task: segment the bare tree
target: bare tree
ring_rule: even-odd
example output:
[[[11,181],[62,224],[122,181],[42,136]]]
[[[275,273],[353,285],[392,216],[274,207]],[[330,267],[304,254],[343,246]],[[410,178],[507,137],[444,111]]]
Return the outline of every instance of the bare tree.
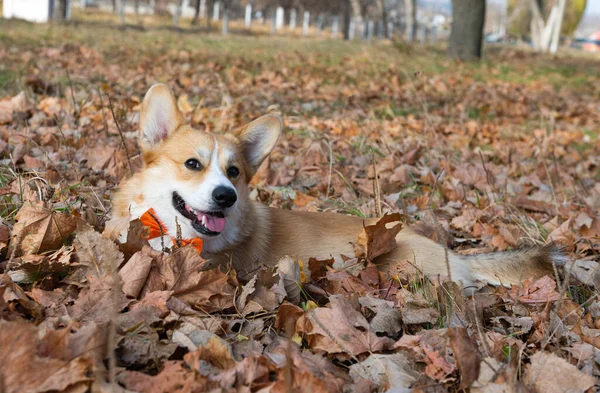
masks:
[[[361,1],[359,0],[350,0],[351,5],[352,7],[352,11],[356,20],[357,24],[360,25],[363,23],[363,17],[362,19],[363,14],[362,10]]]
[[[475,60],[481,58],[483,42],[483,31],[486,7],[485,1],[481,0],[452,0],[452,22],[449,47],[448,52],[450,56],[463,60]]]
[[[195,4],[194,5],[194,16],[191,22],[192,25],[197,25],[199,20],[200,15],[201,1],[202,0],[196,0]]]
[[[418,26],[417,27],[416,19],[417,7],[416,0],[404,0],[405,5],[406,27],[406,37],[407,41],[411,42],[415,40]]]
[[[68,19],[68,8],[70,7],[69,0],[58,0],[55,4],[54,8],[52,11],[52,18],[53,18],[57,20],[64,21]]]
[[[385,37],[389,37],[388,28],[388,21],[386,5],[384,1],[385,0],[376,0],[376,4],[380,19],[383,25],[383,33]]]
[[[352,14],[352,9],[351,0],[343,0],[343,36],[344,40],[349,40],[350,38],[350,29]]]

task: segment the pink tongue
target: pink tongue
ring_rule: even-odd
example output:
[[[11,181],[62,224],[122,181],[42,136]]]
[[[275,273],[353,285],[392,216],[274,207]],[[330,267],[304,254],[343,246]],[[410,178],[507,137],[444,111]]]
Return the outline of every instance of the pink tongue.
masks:
[[[213,232],[219,232],[217,233],[223,232],[226,224],[226,219],[221,217],[217,217],[212,215],[199,214],[197,217],[200,222],[202,222],[202,218],[204,215],[205,219],[204,224],[206,228]]]

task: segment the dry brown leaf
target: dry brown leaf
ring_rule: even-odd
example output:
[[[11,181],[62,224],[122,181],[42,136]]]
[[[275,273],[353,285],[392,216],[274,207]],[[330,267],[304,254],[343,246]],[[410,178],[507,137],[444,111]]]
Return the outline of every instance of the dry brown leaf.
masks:
[[[394,250],[397,246],[395,238],[402,228],[401,217],[399,213],[394,213],[382,217],[376,224],[372,225],[364,226],[362,231],[358,236],[357,242],[354,246],[355,255],[359,258],[364,258],[370,261],[374,260],[378,256]],[[395,222],[399,223],[390,228],[386,225]]]
[[[178,347],[177,343],[170,340],[160,340],[158,333],[151,331],[147,331],[141,332],[136,329],[123,336],[118,347],[120,362],[128,367],[138,369],[146,367],[155,363],[161,363],[171,357]]]
[[[152,393],[163,393],[168,392],[189,393],[207,391],[206,378],[201,377],[198,373],[191,370],[181,362],[170,361],[165,363],[164,367],[160,373],[154,376],[147,375],[136,371],[127,371],[120,374],[118,378],[120,383],[124,385],[127,389],[134,391]]]
[[[3,251],[7,246],[9,242],[10,236],[10,228],[4,224],[0,224],[0,252],[4,252]]]
[[[0,346],[4,355],[0,359],[0,370],[2,370],[3,384],[6,393],[37,392],[41,393],[58,391],[62,391],[76,384],[91,382],[94,374],[93,363],[89,357],[83,356],[73,359],[67,346],[62,347],[65,353],[55,353],[42,352],[38,356],[41,341],[38,337],[37,327],[23,321],[8,322],[0,320]],[[53,357],[43,356],[44,353]]]
[[[235,367],[236,362],[233,357],[231,345],[213,333],[201,330],[196,330],[187,335],[197,350],[184,355],[184,359],[190,368],[194,369],[198,369],[202,366],[200,362],[205,362],[222,370],[226,370]]]
[[[247,315],[251,312],[258,312],[262,310],[271,311],[275,310],[281,303],[287,295],[284,278],[284,273],[280,271],[278,266],[273,268],[261,270],[258,274],[255,289],[248,298],[248,303],[243,311],[243,315]],[[293,279],[288,279],[287,285],[292,287],[296,285]],[[293,272],[295,268],[293,266],[293,261],[289,265],[290,270]]]
[[[392,347],[393,341],[384,337],[378,337],[371,329],[366,319],[357,311],[352,303],[340,295],[331,295],[330,302],[327,308],[318,308],[310,310],[307,314],[298,319],[296,329],[300,334],[304,334],[310,348],[329,353],[343,353],[355,356],[367,352],[375,352]]]
[[[104,324],[114,320],[115,316],[123,310],[131,301],[127,299],[120,289],[118,284],[115,284],[113,275],[108,275],[102,278],[92,276],[88,276],[89,287],[82,290],[73,305],[69,308],[69,312],[73,319],[75,319],[83,323],[92,321],[98,324]]]
[[[572,229],[573,225],[573,219],[569,218],[555,229],[549,234],[547,240],[555,242],[563,245],[568,247],[572,247],[576,240],[575,234]]]
[[[18,276],[25,275],[26,277],[22,282],[40,281],[47,276],[52,280],[58,281],[60,277],[64,277],[72,269],[73,247],[62,246],[60,249],[51,254],[46,256],[38,255],[28,255],[18,258],[16,258],[9,262],[8,267],[13,278],[18,274]]]
[[[80,263],[84,268],[76,276],[87,275],[91,275],[101,278],[116,271],[123,262],[123,255],[114,242],[102,236],[101,234],[90,227],[83,227],[78,230],[73,244],[79,259]]]
[[[23,312],[30,317],[37,321],[41,320],[44,313],[42,307],[35,301],[30,298],[17,284],[13,282],[8,273],[0,275],[0,311],[3,308],[8,308],[12,309],[11,304],[19,305],[21,307],[14,307],[13,312],[18,311]]]
[[[401,310],[402,310],[402,318],[404,324],[409,325],[425,324],[426,323],[435,324],[440,316],[439,311],[435,308],[419,293],[413,294],[405,290],[398,291],[398,297],[403,298]]]
[[[202,271],[206,261],[204,261],[193,247],[184,247],[176,250],[171,254],[158,254],[155,259],[146,283],[141,293],[142,298],[148,293],[156,291],[172,291],[173,296],[193,307],[200,308],[207,312],[222,310],[233,307],[233,300],[235,289],[230,275],[224,273],[218,268]]]
[[[531,358],[531,364],[526,368],[524,380],[527,385],[532,386],[538,393],[561,393],[569,391],[577,391],[584,392],[594,386],[597,382],[595,378],[580,371],[576,367],[565,360],[551,353],[539,351],[535,353]]]
[[[444,379],[448,375],[454,371],[455,367],[451,364],[436,350],[431,350],[426,346],[423,348],[426,356],[426,361],[427,365],[425,369],[425,373],[432,378],[438,381]]]
[[[242,290],[239,296],[236,300],[236,307],[238,311],[244,309],[248,303],[248,298],[255,290],[255,285],[259,274],[255,274],[242,288]]]
[[[575,228],[579,229],[583,227],[592,228],[593,220],[587,213],[583,212],[577,216],[577,217],[575,221]]]
[[[153,255],[149,253],[147,249],[144,249],[136,253],[127,261],[119,273],[122,283],[122,289],[125,295],[133,298],[137,298],[146,283],[146,281],[151,269],[153,260]]]
[[[454,354],[454,358],[461,376],[461,382],[460,386],[464,389],[468,388],[478,379],[481,360],[481,356],[478,350],[477,345],[469,336],[466,328],[451,328],[446,332],[450,341],[450,345]]]
[[[45,251],[58,249],[63,243],[75,230],[79,222],[77,218],[71,215],[53,211],[47,208],[41,203],[35,205],[31,203],[25,203],[18,212],[15,218],[18,222],[14,225],[11,243],[11,252],[15,252],[20,255],[38,254]]]
[[[560,299],[560,295],[556,290],[556,282],[548,276],[545,276],[537,280],[531,278],[524,280],[521,285],[514,285],[511,289],[509,293],[510,298],[519,302],[529,304],[554,302]]]
[[[40,101],[39,105],[39,109],[41,110],[49,116],[58,116],[62,110],[63,103],[59,97],[45,97]]]
[[[291,336],[295,333],[295,330],[291,332],[286,331],[288,325],[295,329],[297,320],[304,314],[304,310],[296,305],[285,302],[282,303],[277,312],[277,315],[275,320],[274,327],[277,331],[284,331]]]
[[[369,323],[372,330],[377,333],[386,333],[387,336],[393,337],[397,337],[402,328],[401,324],[402,320],[402,316],[399,310],[393,307],[394,303],[391,301],[387,301],[382,299],[371,297],[359,297],[359,302],[362,306],[367,308],[376,313],[375,314]]]
[[[468,208],[462,211],[462,215],[457,217],[453,218],[451,222],[452,227],[465,232],[469,234],[472,232],[475,225],[480,219],[486,215],[485,211],[480,210],[478,209]]]
[[[378,387],[379,391],[390,391],[390,389],[404,389],[398,391],[408,391],[412,384],[418,379],[419,373],[413,368],[411,360],[403,353],[389,354],[372,354],[365,360],[359,363],[351,365],[349,374],[353,381],[357,382],[361,379],[367,379],[371,381]]]
[[[511,381],[507,382],[499,372],[504,369],[507,371],[504,364],[491,357],[487,357],[481,361],[479,369],[480,370],[478,379],[471,385],[471,393],[515,393],[516,389],[513,385]]]
[[[289,257],[284,257],[278,262],[276,271],[279,275],[283,283],[283,287],[285,290],[285,296],[290,303],[295,304],[299,304],[301,300],[302,285],[299,265],[297,261]],[[283,297],[278,300],[283,302]],[[283,291],[281,294],[283,296]]]
[[[290,385],[293,391],[299,392],[330,393],[342,392],[341,386],[332,386],[331,381],[321,379],[309,372],[295,372],[291,374],[293,379]],[[274,393],[285,393],[289,392],[288,381],[284,378],[280,378],[273,386],[270,391]]]

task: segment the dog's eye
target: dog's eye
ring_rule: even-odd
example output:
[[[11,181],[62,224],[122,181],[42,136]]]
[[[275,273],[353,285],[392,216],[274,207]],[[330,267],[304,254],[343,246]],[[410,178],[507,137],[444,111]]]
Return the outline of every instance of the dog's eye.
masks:
[[[202,168],[202,164],[196,159],[193,158],[186,160],[185,164],[186,168],[187,168],[191,170],[201,170]]]
[[[240,173],[238,168],[234,166],[232,166],[228,168],[227,171],[228,176],[232,178],[236,178],[239,174]]]

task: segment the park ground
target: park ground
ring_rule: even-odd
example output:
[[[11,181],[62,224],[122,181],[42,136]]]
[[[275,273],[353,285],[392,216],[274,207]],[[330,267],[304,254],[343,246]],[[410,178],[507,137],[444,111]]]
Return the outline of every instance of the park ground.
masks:
[[[567,50],[553,57],[514,47],[487,47],[481,63],[465,64],[446,58],[443,46],[412,46],[402,42],[352,42],[312,38],[204,34],[160,28],[136,29],[85,23],[38,25],[0,19],[0,211],[2,215],[0,283],[0,348],[0,375],[8,391],[82,391],[107,379],[133,391],[193,391],[271,388],[275,391],[385,391],[389,386],[412,387],[423,392],[457,391],[470,385],[473,391],[515,391],[523,387],[539,392],[562,392],[568,388],[591,389],[599,375],[600,319],[597,266],[600,244],[600,57]],[[184,117],[199,129],[223,133],[267,112],[281,112],[286,131],[270,159],[252,182],[253,196],[272,206],[289,209],[337,212],[367,217],[398,211],[404,224],[420,224],[431,237],[462,253],[505,250],[552,241],[562,246],[574,263],[563,272],[511,288],[485,288],[474,297],[464,297],[455,285],[423,277],[381,276],[369,265],[336,270],[328,262],[302,261],[301,292],[286,287],[287,301],[271,294],[282,290],[270,272],[257,275],[251,286],[230,272],[198,272],[182,282],[168,281],[176,269],[202,264],[185,249],[166,257],[150,254],[136,242],[118,248],[105,226],[110,217],[110,197],[120,180],[139,167],[137,131],[139,105],[147,88],[155,82],[166,82],[174,91]],[[142,277],[131,267],[144,261],[150,270]],[[284,262],[276,274],[289,281]],[[114,267],[124,264],[117,281]]]

